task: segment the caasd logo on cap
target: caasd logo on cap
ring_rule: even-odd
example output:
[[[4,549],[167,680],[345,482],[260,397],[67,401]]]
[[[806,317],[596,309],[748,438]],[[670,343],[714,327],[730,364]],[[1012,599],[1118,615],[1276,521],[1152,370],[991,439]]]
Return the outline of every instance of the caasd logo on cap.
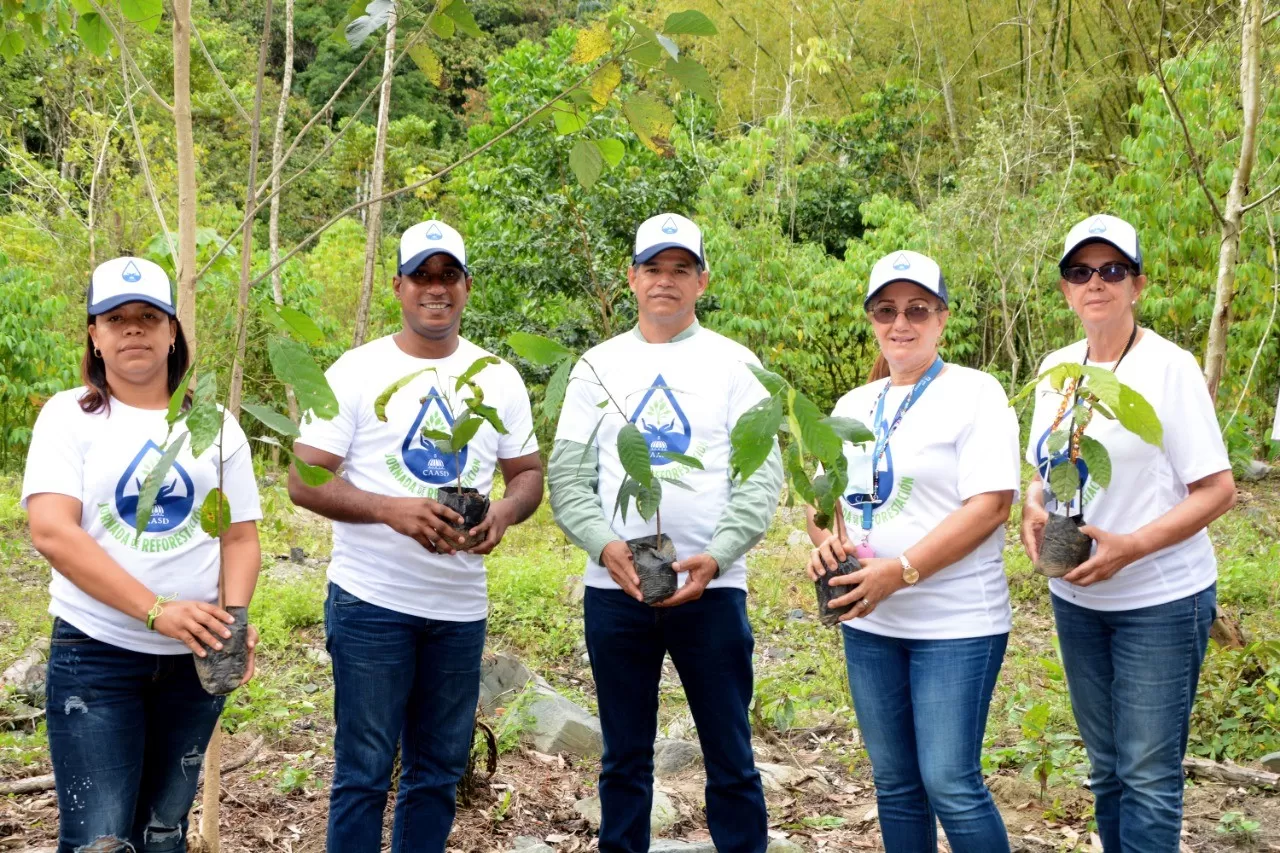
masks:
[[[431,256],[441,253],[447,254],[456,259],[466,275],[470,275],[466,265],[465,244],[461,235],[455,229],[438,220],[429,220],[416,224],[405,230],[400,241],[398,271],[401,276],[413,273]]]
[[[661,228],[661,230],[664,234],[673,235],[678,232],[678,227],[673,218],[669,216],[664,222]]]
[[[947,289],[941,271],[937,263],[927,256],[910,250],[901,250],[883,256],[874,264],[870,275],[866,299],[864,305],[869,303],[873,296],[884,287],[898,281],[906,281],[916,284],[937,296],[946,304],[949,303]]]
[[[907,270],[911,267],[910,259],[904,254],[900,253],[894,261],[893,265],[893,269],[900,271]]]
[[[443,239],[443,235],[437,224],[431,223],[425,235],[428,240],[439,241]]]
[[[1094,217],[1087,229],[1088,233],[1093,234],[1100,234],[1105,233],[1107,229],[1106,222],[1100,217]]]
[[[664,250],[674,248],[684,249],[693,255],[705,271],[707,267],[701,232],[697,225],[685,217],[671,213],[660,213],[644,221],[637,230],[633,263],[638,264],[646,262]]]
[[[1079,222],[1068,232],[1059,264],[1061,268],[1079,248],[1090,243],[1105,243],[1111,245],[1129,259],[1141,275],[1143,271],[1143,265],[1139,239],[1136,230],[1127,221],[1108,214],[1096,214]]]
[[[176,315],[171,283],[166,272],[158,264],[146,259],[126,256],[105,261],[95,268],[91,277],[88,299],[88,314],[95,316],[131,302],[143,302],[154,306],[171,316]]]

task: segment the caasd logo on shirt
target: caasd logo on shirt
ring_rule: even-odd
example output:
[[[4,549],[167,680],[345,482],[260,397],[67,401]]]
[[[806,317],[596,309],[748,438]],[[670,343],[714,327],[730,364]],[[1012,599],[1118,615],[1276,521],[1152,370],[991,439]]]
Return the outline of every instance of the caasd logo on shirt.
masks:
[[[144,533],[169,533],[179,528],[190,515],[194,504],[194,487],[190,477],[180,464],[174,462],[158,492]],[[139,495],[146,477],[160,460],[163,454],[159,447],[152,441],[148,440],[118,481],[115,492],[116,511],[122,521],[130,528],[136,528]]]
[[[1052,430],[1046,429],[1037,442],[1035,450],[1036,466],[1043,479],[1048,480],[1047,471],[1068,459],[1066,447],[1053,454],[1048,451],[1048,440]],[[1089,469],[1082,456],[1076,459],[1076,466],[1082,488],[1084,502],[1088,503],[1101,489],[1098,483],[1090,477]],[[1061,503],[1069,503],[1079,511],[1081,492],[1077,491],[1075,495],[1065,496],[1054,495]]]
[[[459,468],[466,470],[469,448],[465,447],[457,457],[441,453],[432,442],[422,435],[423,428],[447,433],[451,431],[454,419],[445,405],[436,388],[432,387],[426,396],[402,444],[401,455],[404,466],[412,475],[423,482],[436,486],[447,485],[457,479]]]
[[[692,437],[691,425],[663,377],[659,373],[629,420],[640,428],[649,447],[650,461],[653,466],[671,465],[674,461],[660,454],[665,452],[688,453]]]

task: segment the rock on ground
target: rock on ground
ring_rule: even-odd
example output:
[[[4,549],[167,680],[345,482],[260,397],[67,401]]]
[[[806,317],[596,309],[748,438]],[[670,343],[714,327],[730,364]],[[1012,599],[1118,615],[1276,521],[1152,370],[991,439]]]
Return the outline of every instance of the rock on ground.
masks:
[[[780,793],[805,781],[811,774],[807,771],[786,765],[763,762],[757,762],[756,767],[760,775],[765,791]]]
[[[654,790],[650,819],[651,835],[660,835],[680,820],[680,815],[672,801],[664,792]],[[601,817],[601,804],[598,795],[576,802],[573,809],[591,824],[593,828],[599,829]]]
[[[543,753],[552,754],[563,752],[582,757],[600,756],[603,751],[603,739],[600,721],[584,709],[550,689],[539,685],[533,700],[528,706],[526,712],[532,721],[531,737],[534,748]]]
[[[518,836],[514,842],[513,853],[555,853],[555,849],[544,843],[540,838],[529,836]]]
[[[656,839],[650,844],[649,853],[717,853],[715,846],[712,842],[688,842],[670,839]]]
[[[1267,771],[1275,773],[1280,773],[1280,752],[1276,752],[1262,757],[1260,761],[1263,766]]]
[[[481,664],[480,703],[484,714],[491,716],[495,713],[496,709],[513,701],[534,677],[531,671],[517,657],[504,653],[500,653],[484,659]]]
[[[660,777],[672,775],[692,766],[699,764],[702,760],[701,752],[698,745],[682,740],[667,738],[659,738],[656,743],[654,759],[655,775]]]

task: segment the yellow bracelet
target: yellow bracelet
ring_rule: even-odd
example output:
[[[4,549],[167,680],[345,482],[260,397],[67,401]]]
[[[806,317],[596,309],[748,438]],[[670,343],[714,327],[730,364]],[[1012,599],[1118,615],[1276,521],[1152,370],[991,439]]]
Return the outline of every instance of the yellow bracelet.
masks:
[[[158,596],[154,604],[147,615],[146,626],[148,630],[154,631],[154,621],[162,615],[163,611],[163,604],[169,602],[176,600],[177,596],[174,594],[166,596],[162,595]]]

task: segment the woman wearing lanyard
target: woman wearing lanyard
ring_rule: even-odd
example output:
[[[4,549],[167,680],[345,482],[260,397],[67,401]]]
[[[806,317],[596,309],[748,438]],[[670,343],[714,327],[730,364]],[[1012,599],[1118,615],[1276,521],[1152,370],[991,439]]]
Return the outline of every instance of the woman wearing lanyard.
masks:
[[[233,617],[217,605],[221,571],[227,606],[248,606],[261,564],[256,522],[262,516],[246,437],[233,420],[227,418],[220,443],[193,458],[184,421],[174,428],[171,440],[182,443],[140,534],[135,533],[141,486],[159,460],[169,429],[166,419],[169,398],[185,377],[189,356],[165,271],[148,260],[125,257],[104,262],[93,272],[88,303],[88,338],[82,364],[83,387],[58,393],[43,406],[33,431],[22,491],[33,543],[53,567],[50,610],[54,617],[46,683],[48,737],[59,806],[59,851],[181,851],[204,751],[225,700],[206,693],[197,677],[191,653],[204,657],[204,645],[220,648]],[[220,544],[201,529],[200,509],[207,494],[220,485],[231,508],[231,523]],[[251,678],[254,664],[251,651],[243,680]],[[247,644],[252,650],[257,635],[250,626]]]
[[[1089,417],[1079,431],[1105,445],[1113,470],[1106,489],[1089,479],[1087,467],[1080,461],[1083,485],[1065,510],[1086,519],[1082,531],[1096,541],[1092,557],[1062,578],[1049,581],[1073,710],[1089,755],[1098,829],[1105,851],[1178,851],[1184,778],[1181,766],[1198,676],[1215,610],[1216,558],[1205,527],[1234,504],[1235,486],[1214,408],[1193,355],[1137,324],[1133,307],[1146,283],[1137,233],[1126,221],[1100,214],[1080,223],[1069,232],[1060,264],[1062,292],[1084,326],[1086,338],[1048,356],[1040,371],[1070,360],[1109,369],[1152,404],[1164,427],[1162,448],[1146,443],[1109,418]],[[1074,396],[1070,382],[1062,395],[1045,385],[1037,392],[1027,459],[1038,471],[1027,490],[1021,537],[1030,559],[1037,560],[1047,515],[1043,473],[1055,459],[1047,451],[1047,434],[1060,426]]]
[[[841,397],[832,414],[871,422],[877,437],[874,447],[845,445],[851,485],[842,504],[844,523],[835,535],[808,524],[815,548],[807,571],[817,581],[836,560],[857,553],[861,569],[830,581],[850,590],[831,605],[854,604],[842,624],[848,671],[857,719],[873,768],[883,840],[888,853],[918,853],[937,849],[936,819],[940,819],[953,853],[997,853],[1009,850],[1005,827],[982,777],[980,753],[989,703],[1006,647],[1012,619],[1002,560],[1003,528],[1019,485],[1017,422],[1003,389],[990,374],[943,362],[936,351],[947,319],[947,290],[937,263],[921,254],[901,250],[883,258],[873,267],[865,306],[881,351],[870,382]]]

